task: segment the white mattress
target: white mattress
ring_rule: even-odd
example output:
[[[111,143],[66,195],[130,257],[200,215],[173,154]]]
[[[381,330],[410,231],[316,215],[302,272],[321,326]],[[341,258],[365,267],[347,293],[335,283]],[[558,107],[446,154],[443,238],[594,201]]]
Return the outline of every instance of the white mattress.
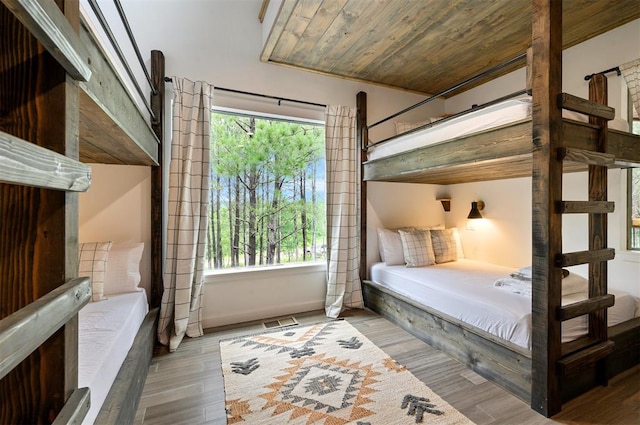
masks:
[[[93,424],[117,374],[134,340],[136,334],[148,311],[146,292],[140,292],[112,295],[105,301],[91,302],[81,309],[79,313],[79,368],[78,387],[89,387],[91,392],[91,407],[82,424]]]
[[[371,276],[375,284],[393,291],[420,304],[424,305],[527,349],[531,349],[531,298],[494,286],[495,281],[512,273],[515,269],[467,259],[461,259],[454,262],[438,264],[430,267],[410,268],[401,265],[395,266],[387,266],[383,263],[376,264],[372,267]],[[610,290],[615,296],[615,305],[608,309],[608,325],[612,326],[635,317],[638,313],[639,300],[627,293]],[[587,333],[587,317],[583,316],[562,323],[562,339],[564,343]],[[579,301],[587,297],[586,293],[567,295],[563,300],[563,304]]]
[[[532,106],[530,96],[516,99],[510,99],[464,115],[448,120],[440,124],[399,137],[371,148],[368,152],[368,160],[378,159],[425,146],[432,145],[459,137],[523,120],[531,117]],[[625,120],[616,119],[609,122],[609,128],[629,132],[629,126]],[[585,122],[589,120],[586,115],[581,114],[570,111],[563,110],[563,117],[577,121]]]

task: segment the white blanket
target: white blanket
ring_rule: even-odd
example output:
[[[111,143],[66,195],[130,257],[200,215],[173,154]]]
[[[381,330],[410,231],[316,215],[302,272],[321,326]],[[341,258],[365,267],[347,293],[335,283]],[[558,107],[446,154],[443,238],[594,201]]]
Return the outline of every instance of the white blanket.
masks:
[[[373,265],[371,272],[371,277],[375,284],[388,289],[414,301],[508,341],[527,349],[531,349],[531,297],[513,293],[494,285],[497,280],[509,275],[514,269],[472,260],[462,259],[454,262],[438,264],[434,266],[417,268],[407,268],[403,266],[387,266],[383,263]],[[612,326],[635,317],[638,299],[624,292],[609,290],[615,297],[615,305],[608,309],[608,325]],[[588,325],[586,316],[581,316],[562,323],[562,341],[567,342],[587,333]],[[563,305],[583,300],[587,297],[586,291],[563,295]]]

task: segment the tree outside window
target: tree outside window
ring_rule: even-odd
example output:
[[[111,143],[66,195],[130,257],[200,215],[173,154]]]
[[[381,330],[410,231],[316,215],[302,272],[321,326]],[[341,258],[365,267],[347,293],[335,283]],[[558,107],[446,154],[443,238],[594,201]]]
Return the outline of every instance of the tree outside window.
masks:
[[[244,116],[212,113],[211,165],[211,210],[205,263],[209,269],[217,269],[313,261],[326,259],[325,171],[324,127],[316,124],[267,119],[255,116]]]

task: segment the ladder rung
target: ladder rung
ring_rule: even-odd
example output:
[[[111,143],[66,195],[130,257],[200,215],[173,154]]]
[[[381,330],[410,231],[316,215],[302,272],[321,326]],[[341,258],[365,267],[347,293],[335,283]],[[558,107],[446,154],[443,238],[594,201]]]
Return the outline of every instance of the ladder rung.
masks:
[[[608,120],[613,120],[615,117],[615,109],[606,105],[601,104],[574,96],[567,93],[560,93],[560,106],[565,109],[585,114],[590,116],[602,118]]]
[[[557,204],[556,212],[562,214],[586,213],[591,214],[600,214],[613,213],[615,209],[615,203],[608,201],[559,201]]]
[[[566,267],[583,264],[607,261],[611,260],[615,258],[615,250],[611,248],[605,248],[605,249],[567,253],[559,254],[556,258],[556,267]]]
[[[611,353],[614,347],[614,342],[607,340],[574,353],[563,358],[558,361],[560,368],[560,372],[565,375],[578,371],[602,359]]]
[[[557,314],[558,320],[563,321],[569,320],[576,317],[584,315],[613,306],[615,302],[615,297],[611,294],[607,294],[594,297],[559,307],[558,306]]]
[[[599,342],[599,340],[586,334],[571,341],[561,343],[561,358],[563,358],[574,353],[589,347]]]
[[[615,162],[615,155],[581,149],[564,147],[566,148],[558,148],[558,156],[560,160],[577,162],[591,165],[606,166],[612,166]]]

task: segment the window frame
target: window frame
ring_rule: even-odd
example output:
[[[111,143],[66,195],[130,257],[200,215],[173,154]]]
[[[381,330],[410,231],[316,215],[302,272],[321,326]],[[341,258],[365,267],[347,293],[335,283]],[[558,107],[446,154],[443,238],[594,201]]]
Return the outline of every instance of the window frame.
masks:
[[[204,268],[205,281],[215,281],[216,277],[228,280],[241,279],[252,276],[264,276],[273,273],[277,275],[297,273],[297,271],[308,271],[306,272],[326,271],[327,264],[327,260],[311,260],[287,263],[280,263],[256,265],[248,265],[217,269]],[[305,124],[315,125],[325,127],[326,121],[324,120],[277,114],[213,105],[210,110],[210,114],[214,113],[267,120]]]
[[[627,181],[626,208],[626,250],[634,252],[640,252],[640,244],[634,247],[632,244],[633,240],[633,236],[634,229],[632,215],[632,211],[633,201],[632,197],[633,189],[633,168],[628,168],[626,172]],[[634,122],[640,122],[640,113],[637,118],[634,113],[634,109],[630,93],[627,91],[627,121],[629,124],[629,131],[634,133]]]

